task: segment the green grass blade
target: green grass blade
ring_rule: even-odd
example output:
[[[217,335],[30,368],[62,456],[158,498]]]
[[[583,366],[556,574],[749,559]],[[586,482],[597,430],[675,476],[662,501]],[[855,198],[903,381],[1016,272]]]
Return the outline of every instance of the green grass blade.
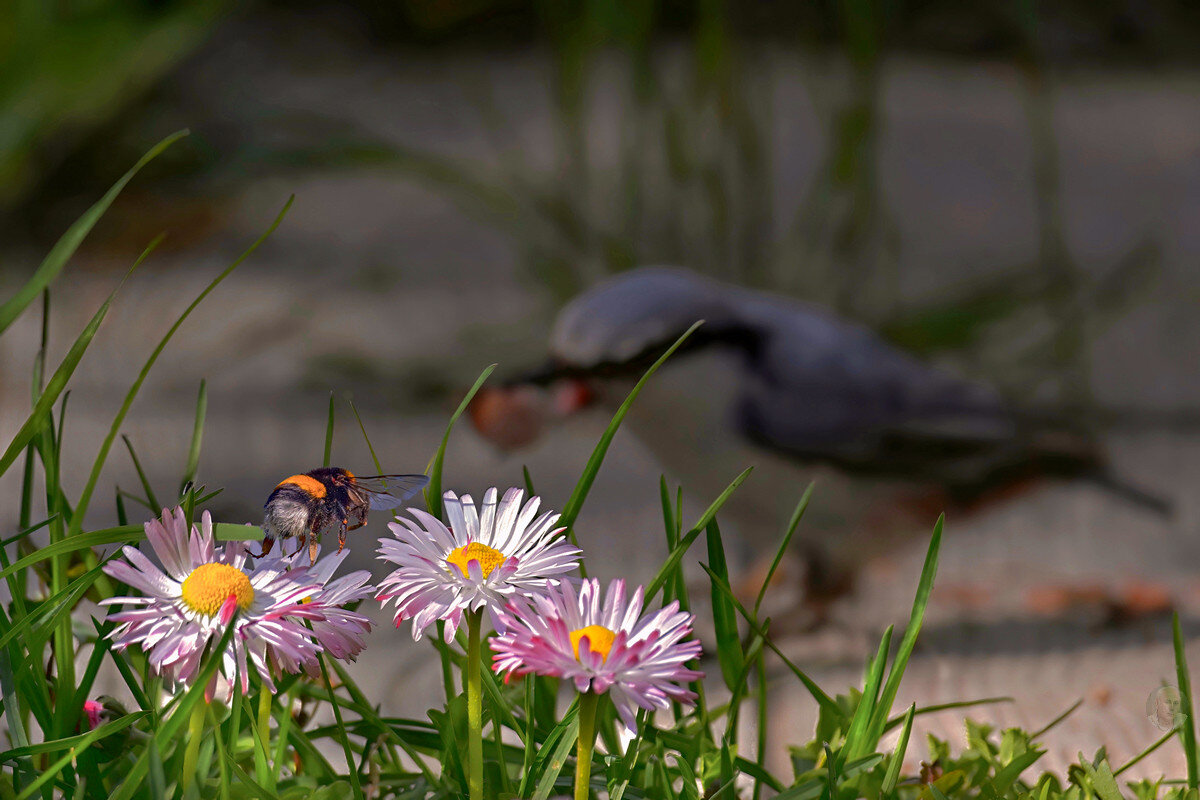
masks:
[[[992,697],[930,705],[916,708],[916,716],[935,713],[948,710],[973,707],[983,705],[1014,702],[1014,698],[1010,696]],[[903,723],[907,713],[890,718],[884,728],[885,734]]]
[[[335,394],[331,390],[329,399],[327,425],[324,443],[323,466],[328,468],[331,464],[331,460],[333,437],[335,422]]]
[[[555,784],[576,742],[578,735],[578,701],[576,700],[560,722],[547,738],[536,758],[531,773],[537,776],[531,800],[546,800],[553,792]]]
[[[430,478],[430,482],[425,491],[426,506],[430,514],[440,519],[442,518],[442,480],[445,452],[453,426],[465,411],[475,395],[498,365],[490,364],[480,375],[462,400],[450,419],[438,448],[428,465],[426,471]]]
[[[56,243],[30,279],[18,290],[16,294],[0,306],[0,333],[6,330],[24,310],[60,273],[92,228],[127,184],[145,165],[173,143],[189,133],[185,129],[172,134],[155,145],[127,172],[111,187],[105,195],[78,219]]]
[[[917,705],[913,703],[903,718],[903,726],[900,737],[894,750],[881,787],[881,795],[890,796],[895,790],[911,733],[912,725]]]
[[[189,447],[188,456],[183,476],[180,484],[179,495],[183,495],[189,485],[193,483],[198,470],[207,405],[207,394],[206,381],[201,379],[197,400],[193,431]]]
[[[780,564],[808,506],[815,486],[815,482],[810,482],[793,512],[787,528],[756,598],[753,608],[754,615],[757,616],[771,581]]]
[[[107,298],[75,340],[37,399],[32,410],[5,451],[0,457],[0,475],[4,474],[18,456],[48,422],[54,404],[68,382],[98,330],[120,288],[149,252],[149,247]]]
[[[1044,726],[1029,735],[1030,740],[1035,740],[1039,739],[1046,733],[1064,721],[1073,713],[1082,706],[1084,699],[1080,698],[1069,707]]]
[[[79,737],[71,737],[79,743],[70,747],[69,751],[43,771],[41,775],[26,787],[18,796],[18,800],[24,800],[32,796],[47,782],[54,778],[83,751],[95,742],[119,732],[146,716],[140,711],[103,725]],[[62,749],[61,745],[64,740],[48,743],[54,746],[51,751]],[[33,745],[31,747],[42,747],[42,745]]]
[[[743,674],[745,666],[736,612],[727,596],[712,582],[711,590],[712,614],[717,644],[717,654],[722,676],[727,687],[732,691],[744,680]],[[709,565],[715,574],[726,584],[730,583],[723,545],[717,521],[714,517],[706,526],[706,531]]]
[[[65,540],[48,545],[18,560],[8,567],[0,571],[0,579],[40,562],[62,554],[93,547],[112,544],[127,544],[140,541],[145,538],[144,529],[142,525],[129,525],[83,533],[69,540]]]
[[[223,271],[206,286],[177,319],[160,341],[144,364],[137,378],[127,393],[95,460],[87,482],[76,505],[76,512],[73,517],[69,535],[77,535],[81,529],[86,511],[112,444],[130,408],[147,376],[161,354],[176,332],[205,298],[252,254],[279,226],[294,201],[293,196],[284,205],[266,231]]]
[[[353,402],[348,400],[348,404],[352,410],[370,454],[377,474],[383,473],[383,469],[380,461],[365,429],[365,426]]]
[[[1118,776],[1139,763],[1175,736],[1176,731],[1173,729],[1163,734],[1161,737],[1138,754],[1132,758],[1114,772],[1114,777]]]
[[[699,535],[715,517],[718,511],[732,494],[750,474],[753,468],[751,467],[742,472],[718,497],[701,516],[691,530],[679,541],[653,579],[647,586],[644,594],[645,600],[648,604],[673,575],[684,554]]]
[[[1190,685],[1190,680],[1183,639],[1178,613],[1173,615],[1173,638],[1178,684],[1181,700],[1182,723],[1179,727],[1179,733],[1184,750],[1187,765],[1188,787],[1195,790],[1198,786],[1198,765],[1196,728],[1194,716],[1194,706]]]
[[[100,577],[102,565],[98,565],[80,576],[42,603],[34,613],[14,622],[13,626],[0,637],[0,649],[17,637],[32,629],[30,640],[26,642],[32,652],[40,651],[41,626],[52,628],[65,620],[69,623],[69,616],[79,601],[95,581]],[[68,704],[64,702],[61,707],[65,709]]]
[[[888,626],[883,635],[875,656],[869,664],[868,674],[859,703],[846,733],[843,745],[839,752],[840,765],[843,771],[848,767],[848,763],[874,751],[878,742],[878,738],[872,739],[869,730],[870,722],[874,718],[893,633],[893,626]]]
[[[564,507],[558,524],[568,528],[568,534],[574,544],[579,545],[574,536],[573,526],[605,457],[612,440],[631,406],[648,380],[657,370],[684,342],[703,322],[696,322],[665,351],[643,375],[617,410],[590,457],[573,491]]]
[[[921,628],[936,574],[944,524],[944,514],[936,522],[920,578],[909,621],[895,659],[891,667],[872,721],[870,738],[877,740],[881,736],[905,670],[916,644],[916,640]]]
[[[773,642],[759,623],[751,617],[748,611],[737,599],[729,585],[721,581],[707,566],[702,564],[701,566],[729,598],[752,632],[763,638],[764,642],[783,662],[793,674],[805,687],[825,712],[840,716],[842,711],[835,701],[816,684],[814,680],[796,666]]]
[[[130,439],[127,435],[122,435],[122,440],[126,447],[139,479],[146,497],[146,505],[156,514],[160,513],[164,507],[159,501],[153,491],[152,485],[149,480],[142,466]]]
[[[223,654],[228,648],[235,631],[235,625],[232,621],[215,647],[209,650],[192,685],[175,705],[170,714],[158,727],[154,734],[155,740],[160,750],[177,739],[187,722],[196,703],[203,702],[205,689],[222,662]],[[150,748],[145,748],[122,782],[110,796],[110,800],[130,800],[146,778],[150,765]]]
[[[360,777],[353,757],[353,753],[345,726],[340,705],[335,692],[333,690],[323,653],[318,652],[317,657],[325,687],[330,687],[329,696],[330,702],[339,731],[339,741],[342,746],[351,784],[354,791],[352,797],[363,797]]]

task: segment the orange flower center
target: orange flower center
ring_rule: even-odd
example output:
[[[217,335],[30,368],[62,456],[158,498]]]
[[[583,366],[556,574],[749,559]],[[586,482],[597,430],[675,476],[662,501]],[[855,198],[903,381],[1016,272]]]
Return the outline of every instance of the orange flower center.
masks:
[[[194,611],[210,616],[216,615],[230,595],[236,596],[238,608],[245,610],[252,604],[255,594],[247,575],[233,566],[221,563],[207,563],[196,568],[183,582],[181,594],[184,603]]]
[[[570,639],[577,661],[580,660],[579,653],[580,641],[585,635],[588,639],[590,651],[601,655],[603,660],[606,661],[615,640],[616,633],[600,625],[591,625],[587,627],[569,632]]]
[[[478,542],[472,542],[467,545],[455,549],[447,556],[446,561],[458,568],[464,577],[469,577],[468,565],[471,560],[478,561],[483,577],[488,577],[493,570],[503,565],[506,559],[500,551]]]

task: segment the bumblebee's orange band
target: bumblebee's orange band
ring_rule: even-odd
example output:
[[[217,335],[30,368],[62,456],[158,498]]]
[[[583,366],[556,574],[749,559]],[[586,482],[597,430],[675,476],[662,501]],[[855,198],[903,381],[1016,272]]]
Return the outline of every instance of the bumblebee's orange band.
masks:
[[[319,481],[307,475],[301,474],[288,477],[276,487],[288,484],[292,484],[297,486],[313,497],[317,498],[321,498],[325,497],[327,491],[325,485]]]
[[[353,483],[356,479],[353,473],[347,469],[342,469],[346,477],[349,481]]]

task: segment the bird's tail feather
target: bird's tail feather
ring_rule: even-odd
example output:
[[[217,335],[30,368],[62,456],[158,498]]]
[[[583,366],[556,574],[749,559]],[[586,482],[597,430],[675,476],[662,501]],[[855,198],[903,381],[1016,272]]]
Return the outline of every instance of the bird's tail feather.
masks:
[[[1163,496],[1151,493],[1120,478],[1107,469],[1102,468],[1091,472],[1083,476],[1090,482],[1115,496],[1165,517],[1173,515],[1173,503]]]

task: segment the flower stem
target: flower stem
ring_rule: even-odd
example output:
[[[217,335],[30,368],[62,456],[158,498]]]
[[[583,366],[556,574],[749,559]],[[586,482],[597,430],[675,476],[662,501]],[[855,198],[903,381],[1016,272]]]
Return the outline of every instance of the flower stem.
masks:
[[[482,800],[483,796],[482,717],[480,632],[482,611],[468,612],[468,645],[466,665],[466,679],[468,726],[468,773],[469,795],[471,800]]]
[[[186,793],[195,775],[200,745],[203,738],[203,731],[206,713],[208,709],[208,702],[198,702],[194,704],[189,718],[188,731],[188,742],[186,747],[181,780],[182,791]]]
[[[593,747],[595,740],[595,721],[600,695],[590,691],[579,695],[577,758],[574,800],[588,800]]]

